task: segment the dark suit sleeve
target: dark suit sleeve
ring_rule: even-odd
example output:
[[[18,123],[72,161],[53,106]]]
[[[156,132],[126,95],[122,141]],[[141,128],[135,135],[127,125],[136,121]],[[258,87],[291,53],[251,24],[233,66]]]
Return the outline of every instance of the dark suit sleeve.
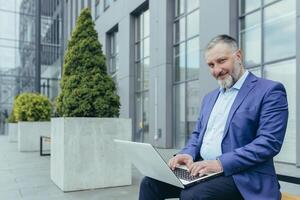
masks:
[[[225,175],[231,175],[237,173],[255,166],[260,163],[264,162],[273,158],[280,151],[283,141],[286,129],[288,117],[288,107],[286,93],[283,85],[276,82],[265,94],[261,106],[261,110],[259,118],[259,125],[255,139],[250,143],[240,148],[235,149],[234,151],[222,154],[219,158],[222,164],[224,171]]]
[[[201,122],[202,120],[202,116],[203,108],[205,104],[205,101],[206,97],[204,97],[201,105],[200,112],[199,116],[196,122],[195,128],[190,137],[186,145],[178,154],[188,154],[192,156],[194,161],[199,160],[200,156],[199,136],[199,135],[203,127]]]

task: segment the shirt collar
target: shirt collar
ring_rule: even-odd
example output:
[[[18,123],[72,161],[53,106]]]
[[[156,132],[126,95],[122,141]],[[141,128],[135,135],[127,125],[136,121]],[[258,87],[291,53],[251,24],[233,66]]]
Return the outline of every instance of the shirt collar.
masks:
[[[249,73],[248,70],[245,70],[244,74],[239,78],[239,79],[229,90],[233,89],[240,90],[240,89],[245,81]],[[222,88],[219,89],[221,90],[219,91],[224,92],[224,89]]]

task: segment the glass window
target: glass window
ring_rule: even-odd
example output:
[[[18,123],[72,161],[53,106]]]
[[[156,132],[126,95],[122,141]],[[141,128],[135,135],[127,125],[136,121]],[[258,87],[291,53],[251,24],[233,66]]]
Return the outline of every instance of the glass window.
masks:
[[[287,97],[289,106],[289,116],[285,139],[281,151],[275,158],[274,160],[287,162],[296,163],[296,91],[296,62],[293,58],[293,60],[286,61],[270,65],[266,65],[264,68],[264,73],[266,78],[278,81],[284,84],[287,93]]]
[[[137,16],[135,19],[135,40],[136,42],[140,41],[141,37],[141,31],[142,33],[141,28],[141,16]]]
[[[134,136],[134,140],[138,142],[142,142],[143,140],[143,129],[142,106],[142,100],[140,92],[139,94],[136,94],[136,98],[135,111],[135,131],[136,129]]]
[[[193,10],[198,8],[199,6],[199,0],[186,0],[187,2],[187,12],[189,12]]]
[[[185,88],[185,84],[174,85],[175,92],[174,90],[174,97],[175,103],[174,101],[175,119],[175,124],[174,122],[175,128],[175,148],[181,148],[185,145],[186,139],[186,123],[185,116],[186,118],[185,111],[186,107],[185,106],[185,95],[186,91]]]
[[[142,94],[143,100],[142,98],[143,104],[142,120],[143,122],[143,133],[144,137],[143,141],[146,142],[146,141],[148,142],[150,141],[149,134],[149,92],[147,91],[148,92],[143,92],[143,96]]]
[[[136,88],[137,91],[141,91],[143,87],[142,83],[143,73],[142,75],[143,71],[141,67],[141,63],[140,62],[136,62],[135,67],[135,76],[136,74],[135,78]]]
[[[149,142],[149,81],[149,74],[150,52],[150,34],[149,30],[150,26],[149,10],[146,10],[135,17],[135,78],[135,104],[136,102],[135,119],[136,127],[134,140],[142,142]]]
[[[261,67],[255,67],[257,68],[252,68],[248,69],[248,70],[258,77],[262,77],[261,72]]]
[[[187,16],[187,38],[189,38],[199,34],[199,10],[197,10],[193,12]]]
[[[185,0],[175,0],[175,17],[176,17],[184,13],[185,7]]]
[[[149,14],[149,10],[148,10],[144,12],[143,17],[143,36],[146,37],[150,35],[150,30],[149,32],[150,28],[149,30],[150,27],[149,22],[150,24]]]
[[[175,43],[177,43],[185,40],[185,18],[182,18],[178,20],[175,23]]]
[[[104,10],[105,10],[110,6],[111,2],[111,0],[104,0]]]
[[[275,1],[277,0],[263,0],[264,5],[266,5]]]
[[[143,42],[143,57],[148,57],[150,54],[150,38],[148,37],[144,39]]]
[[[100,0],[96,0],[95,5],[95,19],[97,19],[100,15],[100,7],[99,9],[100,4]]]
[[[245,64],[248,68],[249,67],[260,64],[261,60],[261,33],[260,12],[255,12],[255,13],[245,16],[247,17],[242,18],[240,22],[241,26],[240,36],[241,38],[241,47],[243,51],[245,56],[244,57]]]
[[[244,58],[245,56],[246,67],[250,67],[248,70],[258,76],[282,82],[285,86],[287,92],[287,96],[289,104],[289,120],[284,143],[280,154],[276,156],[276,160],[285,162],[296,163],[296,125],[296,104],[296,64],[294,59],[296,52],[296,1],[294,0],[275,1],[271,0],[264,0],[263,3],[269,5],[261,7],[253,13],[240,17],[240,35],[241,33],[240,42],[241,46],[245,53]],[[263,25],[263,29],[258,28]],[[260,35],[264,36],[261,39]]]
[[[187,79],[189,80],[197,78],[199,73],[200,63],[200,56],[199,41],[199,37],[197,37],[187,41]]]
[[[135,60],[137,61],[141,59],[141,51],[142,53],[141,48],[141,43],[139,42],[135,44]]]
[[[254,10],[259,8],[261,5],[261,0],[240,0],[240,10],[241,14],[247,13]]]
[[[135,107],[136,115],[135,113],[136,121],[135,119],[136,122],[135,141],[144,142],[149,141],[149,97],[148,92],[144,92],[136,95],[136,109]]]
[[[200,52],[199,29],[199,10],[200,0],[186,0],[184,1],[176,1],[175,6],[176,10],[174,18],[174,38],[173,51],[174,81],[173,85],[174,89],[174,99],[173,104],[175,107],[174,125],[175,133],[174,144],[176,148],[181,148],[183,147],[192,131],[194,125],[192,120],[186,121],[187,115],[191,116],[191,113],[196,113],[194,106],[191,106],[186,100],[185,94],[189,93],[189,89],[192,89],[191,85],[192,85],[191,81],[194,82],[198,79],[199,75],[200,61]],[[180,17],[178,17],[179,10],[178,3],[181,3]]]
[[[174,50],[175,50],[175,56],[174,60],[175,70],[175,81],[180,81],[185,80],[185,68],[186,64],[185,57],[186,59],[185,52],[185,43],[180,43],[182,44],[177,45]]]
[[[295,0],[284,0],[286,1],[281,1],[265,8],[264,17],[265,21],[264,22],[264,39],[265,37],[264,44],[265,48],[264,49],[264,58],[266,62],[269,61],[291,56],[295,56],[296,44],[295,40],[296,36],[296,17]]]
[[[147,59],[146,57],[143,61],[143,90],[148,90],[149,88],[149,64],[150,60],[148,56]]]
[[[187,129],[187,133],[186,140],[187,138],[188,140],[189,134],[193,132],[195,128],[196,122],[199,116],[200,97],[200,88],[199,90],[200,81],[198,80],[196,81],[192,81],[188,82],[187,87],[187,93],[186,91],[187,97],[187,104],[186,115]]]
[[[113,77],[116,76],[117,72],[119,68],[118,63],[118,32],[116,27],[115,31],[109,33],[108,35],[109,43],[107,55],[108,55],[108,66],[109,72]]]

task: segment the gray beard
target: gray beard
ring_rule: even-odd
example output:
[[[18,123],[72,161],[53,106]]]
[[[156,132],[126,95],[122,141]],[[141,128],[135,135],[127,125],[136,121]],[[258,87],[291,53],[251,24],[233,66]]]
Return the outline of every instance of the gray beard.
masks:
[[[230,88],[238,81],[240,72],[241,71],[241,67],[237,61],[235,61],[234,64],[234,68],[233,73],[228,76],[227,78],[223,79],[224,80],[218,79],[217,81],[220,87],[224,89],[228,89]]]

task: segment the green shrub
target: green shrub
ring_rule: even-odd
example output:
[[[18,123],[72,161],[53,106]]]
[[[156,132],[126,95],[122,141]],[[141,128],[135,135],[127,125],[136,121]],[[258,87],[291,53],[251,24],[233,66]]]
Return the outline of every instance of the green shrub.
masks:
[[[17,94],[14,98],[13,107],[11,113],[8,118],[8,120],[7,118],[8,123],[17,123],[17,121],[15,115],[15,106],[16,100],[18,96]]]
[[[17,123],[16,119],[14,115],[13,110],[10,115],[11,116],[9,116],[7,121],[9,122],[7,123]]]
[[[51,104],[47,97],[38,94],[32,93],[23,93],[19,95],[15,101],[14,108],[14,115],[17,121],[48,121],[50,120],[51,112]]]
[[[14,114],[14,111],[12,110],[7,120],[8,123],[17,123],[17,121]]]
[[[89,9],[84,9],[78,18],[75,29],[68,44],[67,52],[64,58],[63,73],[61,83],[61,92],[57,99],[56,108],[59,116],[68,117],[118,117],[120,105],[119,98],[116,92],[116,86],[112,79],[107,73],[106,61],[102,51],[102,47],[98,40],[98,35],[94,27],[94,23]]]

